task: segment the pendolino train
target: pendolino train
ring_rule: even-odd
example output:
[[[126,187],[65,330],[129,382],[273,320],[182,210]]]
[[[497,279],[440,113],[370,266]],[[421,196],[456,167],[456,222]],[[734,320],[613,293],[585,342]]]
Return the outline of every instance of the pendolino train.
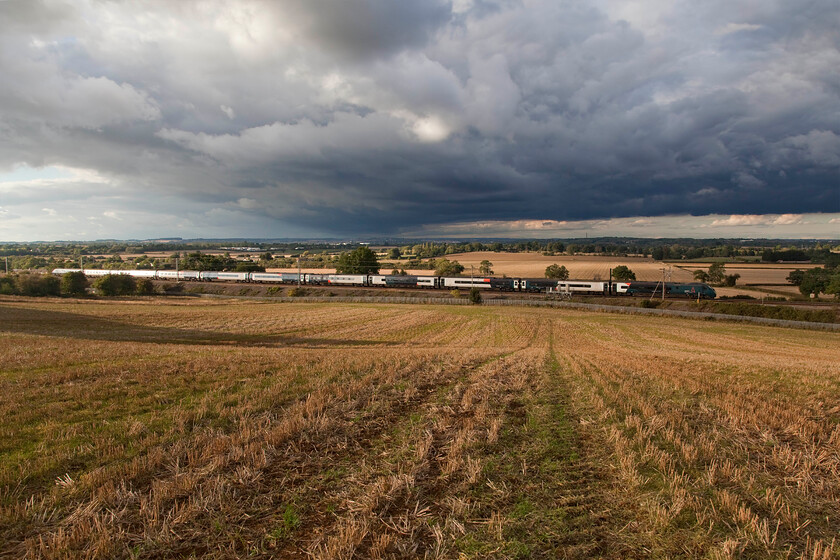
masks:
[[[442,289],[473,288],[513,292],[548,293],[566,293],[584,295],[609,295],[652,296],[662,294],[664,283],[639,281],[623,282],[606,282],[598,280],[572,280],[478,277],[465,277],[374,275],[300,273],[244,272],[149,270],[60,269],[51,271],[57,276],[72,272],[81,272],[90,277],[98,277],[112,274],[163,280],[245,282],[279,284],[298,284],[314,286],[328,285],[365,287]],[[684,297],[696,299],[712,299],[716,297],[716,291],[705,283],[682,283],[666,282],[664,286],[665,297]]]

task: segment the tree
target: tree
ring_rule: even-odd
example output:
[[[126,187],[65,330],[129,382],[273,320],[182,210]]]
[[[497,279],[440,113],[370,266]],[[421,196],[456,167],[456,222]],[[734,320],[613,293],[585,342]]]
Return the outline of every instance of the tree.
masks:
[[[98,278],[93,283],[93,287],[100,295],[107,296],[133,295],[136,291],[136,278],[127,275],[109,274]]]
[[[349,252],[342,253],[338,259],[336,265],[336,272],[340,274],[377,274],[380,269],[380,264],[375,253],[368,246],[361,246],[348,253]]]
[[[707,272],[703,270],[696,270],[693,274],[694,280],[705,283],[709,281],[709,276]]]
[[[796,286],[800,286],[802,283],[805,276],[805,272],[799,269],[793,270],[795,271],[790,272],[786,279],[788,282]]]
[[[464,266],[457,261],[450,261],[444,258],[440,258],[435,261],[435,274],[438,276],[450,276],[457,275],[464,271]]]
[[[836,299],[840,299],[840,272],[836,272],[830,279],[830,283],[826,286],[825,293],[834,295]]]
[[[469,299],[472,304],[481,304],[482,300],[481,290],[476,287],[471,287],[469,295]]]
[[[762,254],[762,261],[767,262],[778,262],[791,261],[795,262],[797,261],[801,262],[810,260],[807,253],[805,251],[797,249],[791,249],[787,250],[765,250]]]
[[[492,263],[488,260],[481,260],[479,268],[479,273],[482,275],[492,275],[493,273],[492,267]]]
[[[612,275],[613,279],[620,282],[635,281],[636,277],[635,273],[625,265],[619,265],[612,270]]]
[[[89,284],[88,280],[84,273],[80,271],[70,272],[63,275],[61,281],[61,292],[67,295],[85,295]]]
[[[401,257],[401,253],[399,248],[393,247],[395,248],[390,249],[388,253],[388,259],[395,260],[399,260]]]
[[[273,260],[273,256],[270,252],[266,252],[266,253],[261,254],[259,258],[264,261],[269,261]]]
[[[724,276],[723,286],[734,287],[737,281],[741,276],[740,274],[736,273],[734,274]]]
[[[569,277],[569,273],[568,269],[564,266],[559,266],[556,264],[552,264],[546,268],[545,273],[545,277],[548,278],[562,280],[567,280]]]
[[[722,284],[724,279],[725,273],[725,266],[722,262],[718,262],[711,265],[708,270],[708,282],[715,284]]]
[[[823,292],[827,293],[827,290],[832,280],[829,272],[824,268],[813,268],[805,272],[803,278],[802,282],[799,287],[801,293],[806,296],[812,293],[817,294]]]
[[[227,253],[223,255],[207,255],[200,252],[189,253],[183,256],[180,262],[180,270],[216,271],[227,270],[233,269],[236,265],[236,261]]]

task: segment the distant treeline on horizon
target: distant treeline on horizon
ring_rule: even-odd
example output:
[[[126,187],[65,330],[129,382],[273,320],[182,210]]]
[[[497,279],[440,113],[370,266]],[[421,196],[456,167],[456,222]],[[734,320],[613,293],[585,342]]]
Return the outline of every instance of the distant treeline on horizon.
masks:
[[[227,242],[131,243],[122,242],[94,243],[21,243],[0,245],[0,258],[5,257],[10,270],[45,269],[85,266],[102,268],[175,269],[177,258],[180,269],[215,270],[231,270],[249,267],[248,271],[270,268],[296,267],[299,256],[307,268],[331,268],[341,253],[360,245],[348,242],[329,243],[299,242],[285,244],[248,242],[249,251],[231,251]],[[714,259],[773,262],[806,262],[836,266],[840,258],[840,242],[809,240],[796,241],[784,240],[680,239],[635,239],[603,238],[572,241],[547,240],[477,242],[451,242],[429,241],[413,244],[369,244],[381,248],[381,256],[397,263],[402,268],[419,269],[428,268],[428,259],[479,251],[516,253],[523,252],[539,252],[548,256],[575,255],[593,255],[618,257],[643,256],[659,260],[685,260]],[[246,259],[231,257],[230,252],[243,252],[249,255]],[[210,251],[223,254],[208,254],[201,251]]]

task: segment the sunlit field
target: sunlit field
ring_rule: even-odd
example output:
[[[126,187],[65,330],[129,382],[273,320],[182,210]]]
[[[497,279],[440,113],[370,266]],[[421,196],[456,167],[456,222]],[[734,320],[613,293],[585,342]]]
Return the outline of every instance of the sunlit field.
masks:
[[[392,558],[588,558],[667,557],[837,558],[840,544],[840,334],[672,318],[599,314],[553,309],[365,304],[308,304],[158,300],[117,302],[8,299],[0,302],[0,557],[63,558]]]

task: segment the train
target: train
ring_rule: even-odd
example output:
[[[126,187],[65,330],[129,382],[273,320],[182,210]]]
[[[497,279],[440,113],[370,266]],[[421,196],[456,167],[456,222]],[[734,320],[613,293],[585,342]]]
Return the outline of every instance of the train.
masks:
[[[58,268],[51,272],[56,275],[63,275],[69,272],[82,272],[91,278],[114,274],[152,279],[214,282],[218,281],[281,284],[298,284],[312,286],[343,286],[396,288],[469,289],[474,288],[507,292],[550,293],[563,293],[577,295],[601,295],[654,296],[663,292],[663,282],[632,281],[626,282],[591,280],[572,280],[483,277],[448,277],[438,276],[299,273],[198,271],[184,270],[121,270]],[[665,297],[683,297],[695,299],[715,299],[716,291],[706,283],[685,283],[665,282],[664,287]]]

